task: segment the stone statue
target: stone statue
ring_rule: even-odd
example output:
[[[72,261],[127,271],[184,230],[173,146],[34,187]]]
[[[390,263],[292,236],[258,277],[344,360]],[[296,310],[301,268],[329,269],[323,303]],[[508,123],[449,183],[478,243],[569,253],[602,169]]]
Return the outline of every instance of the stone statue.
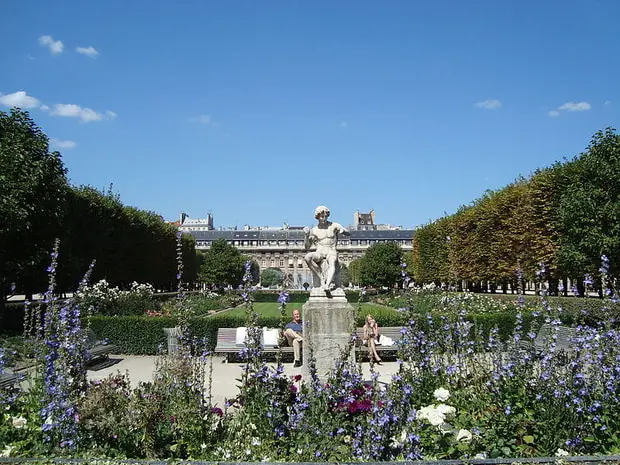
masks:
[[[305,247],[307,251],[311,246],[316,245],[316,251],[307,253],[304,258],[314,277],[314,287],[319,288],[327,293],[335,289],[340,287],[340,267],[336,248],[339,235],[348,236],[351,234],[338,223],[327,221],[331,211],[326,206],[318,206],[315,210],[315,217],[318,221],[318,225],[314,226],[312,229],[304,228],[305,236]]]

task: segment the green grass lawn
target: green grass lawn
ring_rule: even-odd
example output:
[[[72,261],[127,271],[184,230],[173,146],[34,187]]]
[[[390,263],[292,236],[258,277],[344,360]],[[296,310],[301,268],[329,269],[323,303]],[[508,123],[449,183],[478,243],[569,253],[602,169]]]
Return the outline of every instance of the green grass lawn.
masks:
[[[253,304],[256,313],[265,317],[280,317],[279,303],[275,302],[257,302]],[[362,314],[370,314],[390,312],[390,311],[396,313],[394,309],[376,304],[370,303],[362,303]],[[226,312],[226,315],[237,316],[241,317],[245,316],[245,307],[242,305]],[[286,314],[290,315],[294,309],[301,309],[304,303],[289,303],[286,307]],[[357,304],[353,303],[352,306],[357,310]]]

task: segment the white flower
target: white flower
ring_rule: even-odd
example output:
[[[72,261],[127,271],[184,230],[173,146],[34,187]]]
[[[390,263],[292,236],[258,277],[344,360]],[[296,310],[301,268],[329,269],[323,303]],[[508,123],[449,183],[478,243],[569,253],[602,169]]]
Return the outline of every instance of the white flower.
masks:
[[[428,415],[427,419],[431,425],[435,426],[439,426],[444,423],[445,419],[445,417],[442,413],[435,410]]]
[[[297,448],[297,452],[300,456],[303,452],[303,451],[300,447],[298,450]]]
[[[481,459],[483,460],[487,458],[487,457],[486,453],[478,453],[472,458],[475,459]]]
[[[432,426],[438,426],[442,424],[445,420],[445,416],[442,412],[437,409],[432,405],[430,405],[419,410],[417,414],[417,418],[428,421]]]
[[[450,392],[447,389],[443,388],[439,388],[435,390],[433,394],[436,400],[443,402],[447,400],[450,396]]]
[[[208,447],[206,443],[203,442],[200,447],[201,447],[202,450],[204,450]]]
[[[259,446],[261,445],[261,441],[258,438],[254,437],[253,436],[251,444],[254,446]]]
[[[473,437],[471,432],[465,429],[460,429],[457,434],[456,436],[456,440],[458,441],[469,442],[471,441]]]
[[[444,404],[439,404],[435,406],[435,409],[444,415],[448,415],[453,414],[457,411],[456,410],[453,406],[451,406]]]
[[[10,445],[6,445],[5,449],[4,450],[0,452],[0,457],[5,458],[6,458],[10,457],[12,452],[15,448],[15,446]]]
[[[390,447],[394,449],[400,448],[401,444],[395,436],[394,435],[391,439]]]
[[[563,457],[568,456],[570,455],[568,451],[564,450],[565,449],[558,448],[555,454],[555,456],[559,457]]]
[[[26,426],[27,422],[26,418],[19,416],[21,417],[12,417],[12,426],[17,429],[22,429]]]

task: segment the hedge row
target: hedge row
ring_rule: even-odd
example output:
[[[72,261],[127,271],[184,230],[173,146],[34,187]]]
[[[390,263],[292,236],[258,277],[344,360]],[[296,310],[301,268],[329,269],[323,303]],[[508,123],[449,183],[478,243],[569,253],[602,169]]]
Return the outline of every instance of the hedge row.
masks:
[[[252,293],[253,300],[256,302],[277,302],[281,291],[272,291],[262,290],[260,291],[256,291]],[[310,293],[306,291],[289,291],[289,302],[296,303],[305,303],[309,298]],[[360,292],[358,291],[344,290],[348,301],[354,303],[358,301]]]
[[[120,347],[120,352],[124,354],[143,355],[154,355],[166,350],[167,342],[163,328],[175,326],[175,319],[168,317],[139,317],[135,316],[117,317],[96,316],[88,319],[91,327],[99,338],[107,338],[112,342]],[[232,328],[245,326],[245,317],[223,314],[213,315],[215,316],[195,318],[190,321],[190,327],[193,335],[206,338],[209,348],[213,350],[216,344],[218,328]],[[486,337],[493,327],[498,327],[500,339],[505,340],[513,333],[516,320],[514,313],[505,312],[493,314],[470,314],[466,318],[475,325],[476,331]],[[403,326],[407,324],[407,315],[389,310],[375,312],[375,317],[380,327],[393,326]],[[443,324],[457,317],[453,314],[432,314],[433,326],[440,329]],[[262,327],[278,327],[280,323],[279,317],[260,317],[258,324]],[[428,330],[429,326],[428,316],[420,315],[416,320],[416,327]],[[526,331],[530,329],[532,323],[535,319],[531,313],[526,313],[523,318],[523,325]],[[364,323],[364,314],[358,313],[356,317],[356,326],[361,327]],[[572,318],[564,318],[563,324],[573,324]],[[126,330],[131,327],[131,331]]]
[[[620,305],[615,304],[608,299],[592,298],[566,297],[548,296],[547,301],[551,307],[569,315],[587,314],[597,316],[603,318],[611,312],[617,314],[620,310]],[[435,311],[438,306],[437,303],[440,298],[451,294],[442,293],[440,294],[422,294],[412,296],[412,303],[415,310],[422,313]],[[486,293],[473,295],[478,298],[487,298],[502,302],[508,305],[510,309],[518,310],[517,303],[519,295],[515,294],[497,294]],[[401,295],[388,298],[384,298],[372,299],[380,303],[395,308],[406,307],[411,303],[406,296]],[[536,308],[541,308],[541,297],[532,295],[523,295],[524,303],[523,307],[529,310]],[[463,294],[452,294],[456,296]]]

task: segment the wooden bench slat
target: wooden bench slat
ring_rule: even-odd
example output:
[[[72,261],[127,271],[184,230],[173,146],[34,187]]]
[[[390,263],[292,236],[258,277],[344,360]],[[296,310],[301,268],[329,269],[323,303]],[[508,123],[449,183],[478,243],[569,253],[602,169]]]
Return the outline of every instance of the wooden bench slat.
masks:
[[[20,380],[21,376],[17,374],[9,373],[2,373],[4,374],[0,374],[0,387],[7,387],[11,386],[15,384]]]
[[[225,353],[223,354],[237,353],[242,350],[244,346],[236,344],[236,334],[237,328],[219,328],[217,334],[216,346],[213,353]],[[384,327],[380,328],[380,335],[389,337],[394,341],[394,345],[388,346],[376,345],[377,351],[394,351],[398,350],[397,342],[402,336],[401,331],[403,327]],[[294,349],[290,346],[285,345],[281,346],[263,346],[262,351],[265,353],[276,353],[280,350],[285,353],[292,353]],[[357,328],[356,333],[359,343],[354,349],[358,351],[367,351],[367,346],[362,344],[361,341],[363,334],[363,328]]]
[[[99,340],[94,332],[91,328],[87,328],[82,330],[85,332],[86,340],[87,356],[89,360],[100,357],[106,357],[110,354],[118,351],[118,346],[114,344],[104,344]]]

